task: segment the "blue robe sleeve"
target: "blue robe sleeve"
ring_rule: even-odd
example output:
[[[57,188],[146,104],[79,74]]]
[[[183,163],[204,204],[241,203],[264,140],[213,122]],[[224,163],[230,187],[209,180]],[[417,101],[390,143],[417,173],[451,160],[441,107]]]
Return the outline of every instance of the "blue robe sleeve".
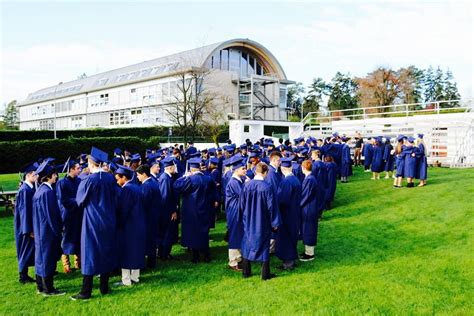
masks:
[[[289,194],[291,190],[290,186],[289,186],[287,181],[283,180],[282,180],[278,188],[277,195],[278,203],[280,211],[282,210],[286,210],[288,207],[290,202],[292,202],[288,198]]]
[[[190,177],[188,176],[184,177],[182,177],[178,179],[174,182],[173,187],[179,195],[180,194],[190,191],[192,187],[192,183]]]
[[[117,212],[117,225],[119,228],[123,228],[129,215],[131,210],[133,209],[133,205],[130,205],[130,192],[127,188],[123,187],[118,195]]]
[[[33,233],[32,212],[32,198],[31,194],[28,194],[27,190],[20,190],[16,199],[16,203],[18,203],[17,208],[23,211],[19,212],[21,224],[20,231],[23,235]]]
[[[67,222],[67,221],[70,216],[71,211],[74,211],[74,208],[77,207],[76,198],[75,196],[68,196],[66,192],[65,193],[67,184],[65,181],[59,181],[56,187],[56,191],[58,202],[59,203],[63,206],[63,211],[61,215],[62,217],[63,222]]]
[[[271,224],[272,228],[278,228],[281,224],[281,220],[280,213],[277,200],[272,190],[268,190],[270,191],[267,191],[267,205],[270,212],[270,216]]]
[[[83,208],[87,203],[89,195],[89,190],[93,190],[93,186],[89,185],[90,179],[88,176],[87,178],[86,178],[80,182],[77,193],[76,194],[76,202],[79,207]]]

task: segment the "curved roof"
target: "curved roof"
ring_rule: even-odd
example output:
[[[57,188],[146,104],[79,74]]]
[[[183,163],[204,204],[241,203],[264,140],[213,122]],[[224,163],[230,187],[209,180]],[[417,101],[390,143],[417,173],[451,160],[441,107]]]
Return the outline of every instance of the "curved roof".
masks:
[[[29,94],[26,100],[19,105],[23,105],[35,103],[52,99],[56,97],[64,97],[102,89],[169,75],[174,72],[178,72],[193,67],[204,67],[213,53],[219,50],[232,47],[243,47],[254,52],[279,79],[286,80],[286,76],[281,66],[275,57],[262,45],[254,41],[247,39],[233,39],[227,41],[221,42],[151,60],[97,74],[84,78],[45,88]]]

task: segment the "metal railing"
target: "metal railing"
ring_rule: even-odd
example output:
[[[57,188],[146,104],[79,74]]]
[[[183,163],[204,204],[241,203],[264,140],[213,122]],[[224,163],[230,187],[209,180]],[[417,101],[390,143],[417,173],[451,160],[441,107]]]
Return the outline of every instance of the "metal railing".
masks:
[[[329,123],[334,120],[359,120],[384,117],[404,117],[418,115],[453,113],[472,111],[472,99],[468,99],[466,100],[456,100],[434,101],[418,103],[402,104],[396,104],[372,107],[364,107],[352,109],[348,109],[325,111],[310,112],[302,119],[302,123],[306,126],[321,123]]]

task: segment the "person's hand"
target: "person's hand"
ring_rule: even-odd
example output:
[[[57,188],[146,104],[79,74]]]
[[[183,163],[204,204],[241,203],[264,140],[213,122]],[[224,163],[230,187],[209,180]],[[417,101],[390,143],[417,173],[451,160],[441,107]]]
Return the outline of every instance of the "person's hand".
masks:
[[[415,153],[412,153],[411,156],[414,157],[416,156]]]
[[[272,231],[275,232],[278,230],[278,227],[272,227]]]
[[[216,201],[215,203],[214,201],[214,207],[217,208],[218,208],[219,204],[220,203]]]
[[[193,174],[189,171],[188,171],[183,175],[186,177],[190,176]]]
[[[177,219],[177,214],[175,211],[173,214],[172,212],[171,219],[172,221],[176,221]]]
[[[33,232],[29,234],[30,237],[34,239],[34,233]]]

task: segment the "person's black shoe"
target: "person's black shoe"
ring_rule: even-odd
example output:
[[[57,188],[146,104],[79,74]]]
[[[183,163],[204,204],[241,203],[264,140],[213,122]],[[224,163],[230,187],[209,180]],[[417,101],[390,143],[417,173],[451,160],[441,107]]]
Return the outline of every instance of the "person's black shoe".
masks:
[[[74,301],[79,300],[85,300],[90,299],[91,296],[86,295],[79,293],[78,294],[70,296],[70,299]]]
[[[270,273],[270,274],[264,277],[262,277],[263,282],[264,281],[269,280],[276,277],[276,274]]]
[[[314,260],[315,256],[314,255],[310,256],[312,255],[302,254],[304,255],[300,256],[299,260],[302,261],[307,262],[305,261],[310,261]]]
[[[34,283],[36,282],[36,280],[28,276],[24,277],[23,277],[19,279],[19,281],[21,284]]]
[[[64,295],[67,293],[64,291],[60,291],[56,289],[52,290],[54,291],[49,292],[45,292],[43,291],[42,295],[47,297],[50,296],[59,296]]]
[[[277,267],[280,270],[291,271],[295,269],[295,268],[294,264],[293,266],[289,266],[281,265]]]
[[[210,255],[205,255],[203,259],[204,262],[207,263],[211,262],[211,258]]]

